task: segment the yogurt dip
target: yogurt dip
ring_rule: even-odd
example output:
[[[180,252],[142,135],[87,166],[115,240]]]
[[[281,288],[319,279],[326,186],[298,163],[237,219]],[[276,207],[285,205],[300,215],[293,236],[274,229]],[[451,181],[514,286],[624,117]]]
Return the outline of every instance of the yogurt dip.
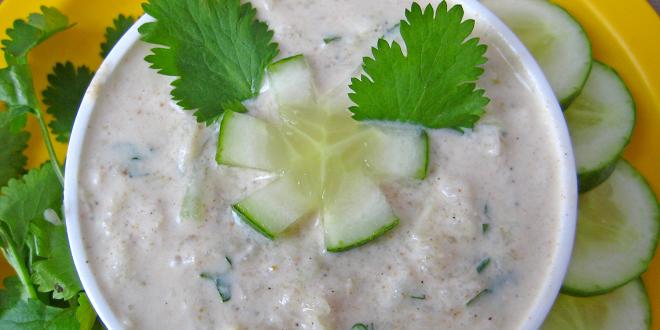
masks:
[[[197,123],[189,111],[180,110],[170,102],[170,78],[155,73],[143,59],[151,46],[140,42],[135,43],[101,85],[93,85],[86,96],[96,98],[81,154],[78,177],[78,215],[85,259],[111,312],[125,328],[152,329],[349,329],[356,323],[373,324],[375,329],[507,329],[523,327],[539,300],[557,254],[565,189],[561,170],[567,156],[561,151],[551,112],[515,54],[497,31],[477,19],[474,35],[488,46],[486,70],[478,84],[492,101],[475,129],[464,134],[449,130],[429,130],[431,149],[429,173],[425,181],[399,180],[382,186],[401,223],[391,231],[365,246],[341,253],[325,252],[321,219],[309,218],[271,242],[234,216],[230,206],[274,179],[269,173],[217,165],[215,159],[218,125],[206,126]],[[281,57],[303,53],[311,64],[320,94],[331,94],[346,106],[349,78],[359,74],[361,62],[379,37],[396,38],[397,24],[412,0],[251,0],[261,18],[274,30]],[[246,103],[252,115],[268,119],[276,113],[272,96],[265,87],[258,99]],[[198,189],[201,193],[201,220],[190,219],[181,209],[187,190]],[[224,303],[210,274],[222,274],[231,288],[231,299]]]

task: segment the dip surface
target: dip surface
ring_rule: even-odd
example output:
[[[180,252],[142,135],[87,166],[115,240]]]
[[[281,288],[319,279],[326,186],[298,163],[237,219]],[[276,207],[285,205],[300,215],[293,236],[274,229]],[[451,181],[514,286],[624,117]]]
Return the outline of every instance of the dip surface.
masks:
[[[560,213],[559,146],[550,128],[550,113],[528,82],[528,75],[495,31],[477,20],[474,34],[488,45],[488,62],[479,84],[492,101],[475,129],[464,134],[449,130],[429,130],[431,144],[430,173],[424,181],[396,181],[382,186],[401,223],[384,236],[364,246],[340,254],[324,251],[322,221],[312,216],[271,242],[232,215],[230,206],[274,179],[269,173],[216,165],[215,158],[218,124],[207,127],[196,122],[191,112],[180,110],[170,102],[170,79],[153,71],[143,59],[150,46],[138,41],[103,85],[92,87],[88,93],[96,93],[97,103],[88,128],[79,177],[80,222],[89,264],[114,314],[129,329],[349,329],[355,323],[373,324],[376,329],[509,329],[520,327],[535,304],[555,252]],[[347,97],[349,78],[359,74],[362,60],[379,37],[396,38],[398,24],[411,0],[252,0],[260,16],[274,31],[282,57],[303,53],[311,63],[320,93],[332,95],[339,104],[350,104]],[[200,190],[204,216],[199,221],[180,216],[185,192],[191,189]],[[268,90],[247,104],[251,114],[268,119],[277,113]],[[223,304],[214,282],[199,275],[228,272],[232,298]],[[480,273],[476,268],[489,260]],[[233,262],[230,270],[226,258]]]

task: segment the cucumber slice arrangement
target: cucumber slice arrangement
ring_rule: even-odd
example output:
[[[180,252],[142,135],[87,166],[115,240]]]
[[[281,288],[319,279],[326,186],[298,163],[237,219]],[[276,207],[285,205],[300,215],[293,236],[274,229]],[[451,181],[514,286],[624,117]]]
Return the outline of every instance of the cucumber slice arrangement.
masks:
[[[420,129],[402,128],[391,125],[379,127],[378,140],[379,144],[376,148],[382,152],[374,153],[372,158],[368,160],[368,164],[373,167],[375,172],[385,177],[396,178],[409,178],[424,179],[428,170],[429,158],[429,140],[426,131]],[[406,153],[407,157],[401,157],[401,155]]]
[[[580,330],[584,329],[613,330],[625,329],[630,330],[637,330],[650,329],[651,314],[649,300],[641,280],[635,279],[629,283],[607,294],[593,297],[574,297],[566,295],[560,295],[541,328],[543,330],[562,330],[571,329]]]
[[[483,4],[493,11],[518,36],[535,58],[545,74],[555,94],[563,108],[567,108],[580,92],[587,79],[592,66],[591,44],[580,24],[562,8],[545,0],[482,0]]]
[[[621,153],[630,140],[635,122],[635,105],[632,97],[623,81],[613,69],[599,62],[595,61],[591,72],[582,92],[568,108],[565,112],[565,116],[570,133],[577,165],[580,192],[585,192],[597,186],[605,180],[613,170]]]
[[[275,126],[265,121],[246,114],[239,113],[231,111],[227,111],[224,115],[220,125],[218,145],[216,155],[216,160],[218,164],[244,167],[268,171],[275,171],[279,169],[284,165],[287,155],[287,150],[282,137]]]
[[[282,107],[308,107],[314,104],[316,99],[316,94],[313,80],[313,76],[308,64],[303,55],[298,54],[281,60],[268,66],[268,77],[269,87],[272,91],[277,103]]]
[[[648,298],[639,276],[646,270],[653,257],[660,234],[660,209],[655,195],[642,176],[620,156],[631,138],[635,122],[635,105],[631,93],[615,70],[591,58],[591,44],[579,23],[562,8],[545,0],[481,0],[513,30],[534,56],[546,75],[563,109],[572,140],[577,169],[580,194],[576,238],[571,262],[559,297],[541,329],[645,329],[650,327],[650,315]]]
[[[345,175],[329,189],[330,201],[324,205],[323,214],[326,247],[329,252],[341,252],[366,243],[381,235],[396,226],[399,220],[392,210],[379,186],[371,178],[359,172]]]
[[[267,237],[272,239],[281,233],[293,223],[313,210],[314,205],[312,200],[299,189],[295,186],[297,185],[296,179],[290,176],[285,176],[268,185],[264,188],[257,191],[238,203],[233,205],[233,208],[241,217],[245,221],[258,231]]]
[[[427,175],[429,144],[427,134],[419,129],[403,125],[366,124],[355,121],[345,109],[336,109],[317,102],[313,76],[304,56],[298,55],[271,64],[267,73],[269,88],[278,106],[280,123],[273,123],[242,113],[226,112],[220,124],[217,158],[219,164],[265,170],[278,176],[273,182],[233,205],[234,212],[244,221],[268,238],[275,239],[299,220],[317,214],[322,218],[326,249],[331,252],[344,251],[371,241],[396,226],[399,220],[392,210],[379,185],[382,180],[422,179]]]
[[[646,270],[653,256],[660,231],[660,211],[655,195],[642,176],[624,160],[620,160],[609,179],[594,189],[580,196],[576,239],[571,263],[561,291],[572,295],[587,296],[602,294],[622,285],[637,277]]]

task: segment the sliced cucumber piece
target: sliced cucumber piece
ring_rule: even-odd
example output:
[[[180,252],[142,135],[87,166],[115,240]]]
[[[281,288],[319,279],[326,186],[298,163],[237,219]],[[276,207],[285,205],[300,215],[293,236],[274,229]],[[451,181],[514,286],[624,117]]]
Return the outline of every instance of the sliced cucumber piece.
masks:
[[[543,70],[559,101],[563,108],[567,107],[580,92],[586,80],[592,66],[591,44],[582,27],[570,14],[560,7],[545,0],[482,0],[482,3],[490,9],[512,29],[530,51]]]
[[[564,293],[579,296],[590,296],[608,292],[624,284],[637,277],[646,270],[653,256],[660,232],[660,210],[655,195],[642,176],[625,161],[621,160],[617,164],[611,176],[603,184],[579,197],[579,204],[576,238],[571,261],[562,289]]]
[[[332,185],[324,196],[324,206],[322,214],[325,233],[325,241],[326,249],[331,252],[341,252],[364,244],[380,236],[396,226],[399,220],[392,210],[385,196],[378,185],[367,176],[360,172],[346,174]]]
[[[427,173],[429,158],[429,140],[426,131],[419,129],[399,125],[395,126],[389,125],[376,125],[378,133],[376,139],[377,145],[371,159],[368,160],[368,165],[379,175],[385,178],[405,178],[424,179]]]
[[[287,155],[287,147],[277,128],[267,122],[249,115],[238,113],[231,111],[226,111],[222,119],[220,126],[218,144],[216,155],[216,160],[218,164],[235,166],[272,171],[279,170],[285,164]]]
[[[576,297],[560,294],[541,328],[545,330],[583,330],[597,329],[602,330],[635,330],[650,329],[651,321],[650,303],[641,279],[635,279],[629,283],[607,294],[591,297]]]
[[[268,66],[268,75],[269,87],[273,92],[276,102],[282,107],[306,107],[310,108],[310,105],[314,105],[316,100],[316,94],[312,72],[304,56],[299,54],[294,56],[283,59]]]
[[[316,205],[316,199],[306,194],[304,190],[297,187],[297,179],[290,176],[285,176],[278,179],[274,182],[259,190],[233,206],[234,211],[246,222],[258,231],[270,239],[274,239],[292,224],[302,217],[310,213]]]
[[[630,140],[635,123],[635,103],[629,91],[623,81],[613,69],[599,62],[594,62],[592,70],[582,92],[568,108],[564,114],[569,128],[577,164],[580,191],[585,192],[595,187],[606,179],[611,173],[621,153]]]

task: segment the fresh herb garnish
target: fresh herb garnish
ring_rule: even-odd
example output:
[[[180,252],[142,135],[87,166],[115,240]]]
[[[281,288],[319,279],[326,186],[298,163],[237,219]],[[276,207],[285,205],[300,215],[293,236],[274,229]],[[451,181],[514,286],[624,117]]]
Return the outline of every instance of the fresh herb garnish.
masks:
[[[225,302],[230,300],[232,296],[231,293],[231,280],[228,273],[217,274],[205,273],[201,273],[199,277],[212,281],[215,285],[219,295],[220,295],[222,302]]]
[[[482,273],[489,265],[491,261],[490,257],[487,257],[481,261],[477,266],[476,269],[477,273]]]
[[[365,58],[363,65],[365,73],[359,78],[353,78],[350,87],[353,92],[349,95],[355,105],[350,108],[356,120],[373,120],[394,121],[417,124],[430,128],[451,128],[459,130],[472,127],[484,112],[484,108],[489,101],[484,95],[484,91],[476,88],[475,82],[484,71],[480,66],[486,62],[485,54],[486,46],[479,43],[479,39],[473,38],[466,41],[474,27],[474,20],[462,21],[463,11],[462,6],[454,6],[448,10],[447,3],[442,1],[435,12],[430,4],[423,10],[417,3],[413,3],[411,9],[406,11],[406,20],[401,21],[400,29],[407,53],[405,54],[397,42],[389,43],[383,39],[378,40],[377,47],[373,49],[373,58]]]
[[[29,138],[30,134],[19,128],[14,128],[12,124],[12,119],[9,112],[0,112],[0,140],[4,144],[0,151],[0,187],[6,185],[9,179],[17,177],[25,172],[24,166],[27,160],[22,151],[27,147],[27,142]]]
[[[466,306],[469,306],[473,304],[478,300],[492,291],[487,288],[484,289],[480,291],[474,296],[469,300],[467,301]]]
[[[324,43],[327,44],[331,43],[335,41],[341,40],[341,37],[339,36],[331,36],[323,39]]]
[[[69,27],[68,18],[54,8],[41,6],[42,13],[29,15],[28,21],[18,19],[13,23],[13,27],[7,30],[8,39],[1,41],[5,59],[9,66],[0,70],[0,102],[4,102],[8,109],[14,126],[17,122],[24,122],[27,113],[33,113],[36,117],[50,157],[51,164],[61,184],[63,184],[63,174],[56,156],[51,139],[50,139],[43,114],[37,99],[32,80],[32,75],[27,56],[30,50],[54,34]]]
[[[489,231],[490,227],[490,224],[488,223],[483,223],[482,226],[482,233],[485,234]]]
[[[7,30],[8,39],[1,42],[5,56],[6,62],[11,65],[16,64],[26,64],[29,51],[53,35],[70,27],[68,18],[56,9],[52,7],[41,6],[41,13],[36,13],[30,14],[27,20],[19,19],[13,22],[13,27]]]
[[[120,13],[113,21],[113,25],[106,28],[105,35],[105,41],[101,44],[100,49],[101,47],[100,55],[103,59],[107,56],[114,46],[128,29],[134,24],[135,20],[132,16],[125,16]]]
[[[220,1],[216,0],[203,1],[189,0],[151,0],[142,6],[146,12],[158,21],[144,24],[139,29],[144,41],[164,46],[152,49],[152,53],[145,58],[159,73],[175,77],[172,94],[174,100],[184,109],[194,110],[198,121],[210,124],[216,121],[226,109],[242,112],[246,111],[241,102],[256,96],[259,91],[266,66],[278,55],[278,45],[272,41],[273,33],[265,23],[256,20],[256,11],[250,3],[241,4],[239,0]]]
[[[48,85],[47,89],[43,91],[43,102],[47,107],[46,111],[55,118],[49,125],[52,131],[56,136],[57,141],[65,143],[69,141],[71,129],[72,129],[76,114],[86,90],[93,77],[94,73],[86,66],[75,67],[71,62],[57,63],[53,68],[53,72],[48,75]]]
[[[426,295],[424,294],[420,295],[411,295],[410,298],[420,300],[424,300],[426,299]]]
[[[354,324],[351,328],[351,330],[374,330],[373,323],[368,326],[362,323],[356,323],[358,324]]]

